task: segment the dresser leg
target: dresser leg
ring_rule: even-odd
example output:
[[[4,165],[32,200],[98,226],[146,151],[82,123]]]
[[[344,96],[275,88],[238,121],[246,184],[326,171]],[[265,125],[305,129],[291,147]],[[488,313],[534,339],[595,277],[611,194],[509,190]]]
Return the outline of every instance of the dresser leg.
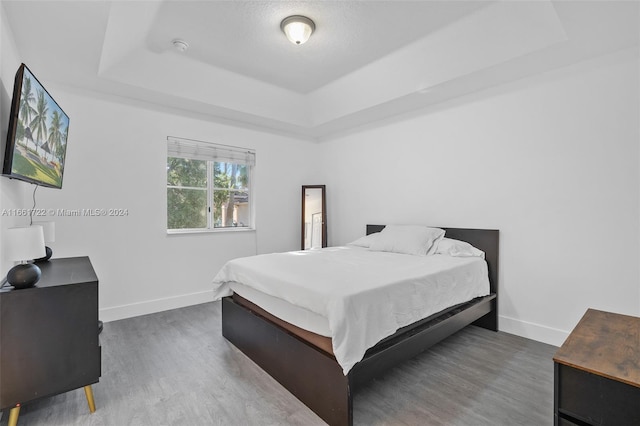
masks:
[[[94,398],[92,390],[91,385],[88,385],[84,387],[84,389],[86,397],[89,407],[90,412],[93,413],[95,412],[95,405]]]
[[[12,408],[11,408],[8,421],[8,426],[15,426],[17,425],[20,409],[20,404],[19,404]]]

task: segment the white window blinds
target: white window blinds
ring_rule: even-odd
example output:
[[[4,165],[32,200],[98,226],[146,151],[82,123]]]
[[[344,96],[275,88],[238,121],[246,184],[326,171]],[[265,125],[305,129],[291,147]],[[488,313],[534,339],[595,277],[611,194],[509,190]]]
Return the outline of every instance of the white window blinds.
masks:
[[[184,158],[220,162],[225,162],[252,166],[255,165],[255,152],[254,150],[200,141],[171,137],[167,137],[168,156],[172,157]]]

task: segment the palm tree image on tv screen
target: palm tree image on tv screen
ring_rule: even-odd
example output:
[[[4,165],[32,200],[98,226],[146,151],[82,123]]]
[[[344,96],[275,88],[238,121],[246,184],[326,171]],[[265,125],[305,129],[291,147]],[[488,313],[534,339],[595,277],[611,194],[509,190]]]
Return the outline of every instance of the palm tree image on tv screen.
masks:
[[[69,121],[68,117],[29,71],[25,67],[23,76],[18,117],[16,128],[16,144],[13,154],[12,173],[16,174],[57,187],[62,185],[62,172],[66,149]]]

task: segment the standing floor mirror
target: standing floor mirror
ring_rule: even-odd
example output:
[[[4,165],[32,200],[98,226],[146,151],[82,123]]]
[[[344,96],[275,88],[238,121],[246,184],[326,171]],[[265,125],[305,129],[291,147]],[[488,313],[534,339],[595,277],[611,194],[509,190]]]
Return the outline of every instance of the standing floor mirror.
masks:
[[[327,242],[326,206],[325,185],[304,185],[302,188],[302,216],[301,239],[301,249],[304,250],[327,247]]]

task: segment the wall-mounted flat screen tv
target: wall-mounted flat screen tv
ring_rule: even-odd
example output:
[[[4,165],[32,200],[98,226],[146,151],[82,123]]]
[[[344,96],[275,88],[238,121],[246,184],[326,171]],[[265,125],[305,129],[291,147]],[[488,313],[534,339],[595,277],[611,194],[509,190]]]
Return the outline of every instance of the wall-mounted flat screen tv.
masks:
[[[54,188],[61,188],[62,184],[69,126],[69,118],[28,68],[25,64],[21,64],[16,74],[9,123],[3,168],[3,175],[38,185]]]

